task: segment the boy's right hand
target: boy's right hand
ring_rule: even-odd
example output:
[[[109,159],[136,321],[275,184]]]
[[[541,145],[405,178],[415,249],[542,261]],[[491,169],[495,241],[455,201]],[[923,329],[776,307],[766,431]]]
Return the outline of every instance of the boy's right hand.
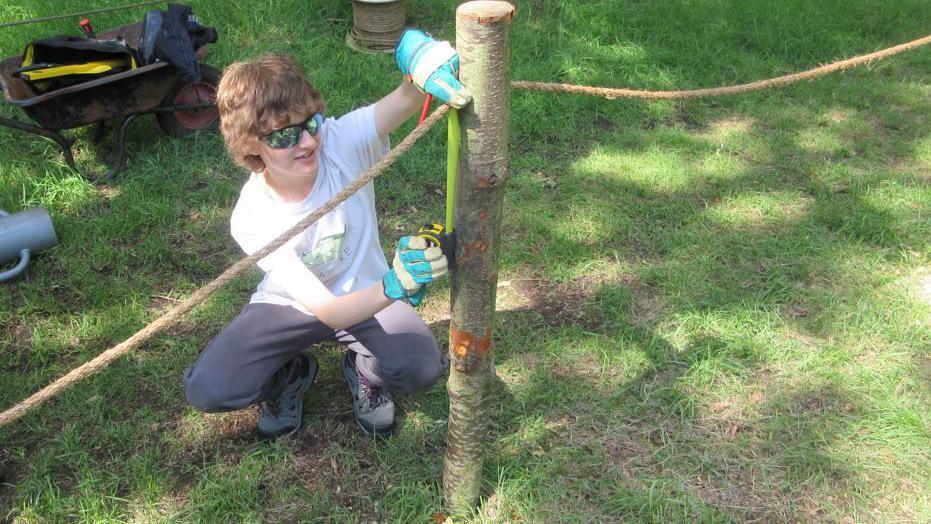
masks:
[[[472,100],[472,94],[458,81],[459,56],[448,42],[435,40],[426,32],[416,29],[406,29],[396,45],[395,56],[396,62],[402,73],[407,77],[421,90],[439,98],[454,108],[462,108]]]
[[[426,285],[447,273],[449,263],[439,247],[428,247],[426,239],[418,236],[405,236],[399,240],[392,266],[383,277],[384,292],[387,297],[398,300],[405,300],[414,306],[420,305],[426,293]]]

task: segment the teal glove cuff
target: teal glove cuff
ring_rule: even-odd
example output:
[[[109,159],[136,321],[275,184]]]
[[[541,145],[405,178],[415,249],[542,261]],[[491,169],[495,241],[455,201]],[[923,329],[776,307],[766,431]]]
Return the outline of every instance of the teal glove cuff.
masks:
[[[415,56],[425,45],[434,41],[430,35],[422,31],[414,29],[407,29],[402,34],[395,48],[395,55],[396,63],[403,75],[407,76],[411,74]]]
[[[393,269],[389,269],[384,275],[382,281],[383,281],[384,293],[389,298],[397,300],[402,300],[407,297],[407,293],[394,271]]]
[[[415,307],[419,306],[422,302],[427,292],[427,284],[423,284],[417,292],[409,296],[407,301],[411,306]]]
[[[426,284],[422,284],[416,292],[409,294],[405,290],[393,269],[389,269],[383,276],[383,282],[384,292],[387,297],[396,300],[405,300],[413,306],[419,306],[426,294]]]

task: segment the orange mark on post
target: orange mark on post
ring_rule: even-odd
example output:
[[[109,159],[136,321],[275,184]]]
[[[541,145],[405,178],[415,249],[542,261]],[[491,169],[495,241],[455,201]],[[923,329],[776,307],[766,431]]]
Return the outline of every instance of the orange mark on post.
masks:
[[[450,338],[453,355],[457,358],[463,360],[468,360],[471,358],[483,358],[490,352],[492,343],[491,330],[488,328],[483,336],[477,337],[473,334],[464,330],[460,330],[453,326],[450,326]]]

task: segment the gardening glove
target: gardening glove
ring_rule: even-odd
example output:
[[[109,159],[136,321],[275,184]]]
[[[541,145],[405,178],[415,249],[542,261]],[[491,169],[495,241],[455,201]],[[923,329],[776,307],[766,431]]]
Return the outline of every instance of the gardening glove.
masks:
[[[448,41],[435,41],[429,34],[417,29],[408,29],[402,35],[396,47],[395,55],[397,64],[403,74],[411,79],[416,86],[423,91],[437,97],[454,108],[461,108],[470,102],[472,98],[471,93],[458,81],[459,56]]]
[[[427,284],[446,274],[448,269],[448,262],[439,247],[428,247],[426,239],[416,236],[404,236],[399,240],[392,266],[383,276],[384,293],[387,297],[398,300],[405,300],[414,306],[418,306],[422,301],[426,293]]]

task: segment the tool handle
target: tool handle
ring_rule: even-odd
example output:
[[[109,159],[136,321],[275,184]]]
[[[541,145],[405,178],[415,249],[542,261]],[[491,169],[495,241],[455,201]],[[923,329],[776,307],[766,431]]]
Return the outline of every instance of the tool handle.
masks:
[[[447,178],[446,182],[447,188],[446,211],[445,219],[446,231],[451,234],[454,230],[454,222],[455,206],[457,190],[457,178],[460,150],[460,134],[459,111],[451,107],[447,115],[448,119],[447,169]]]
[[[88,38],[97,38],[93,30],[90,19],[85,17],[81,19],[79,23],[83,31]]]
[[[434,96],[428,93],[421,108],[421,113],[418,120],[418,125],[421,125],[425,120],[427,116],[433,97]]]

